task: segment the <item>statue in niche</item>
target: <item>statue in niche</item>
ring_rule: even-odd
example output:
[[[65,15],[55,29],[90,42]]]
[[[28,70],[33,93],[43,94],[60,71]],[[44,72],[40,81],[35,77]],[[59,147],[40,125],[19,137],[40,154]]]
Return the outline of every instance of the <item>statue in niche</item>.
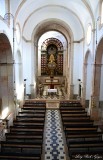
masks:
[[[55,60],[53,53],[52,52],[49,58],[49,61],[52,62],[56,61]]]
[[[56,67],[55,59],[53,53],[51,53],[49,59],[48,67],[50,70],[50,76],[54,76],[54,71]]]

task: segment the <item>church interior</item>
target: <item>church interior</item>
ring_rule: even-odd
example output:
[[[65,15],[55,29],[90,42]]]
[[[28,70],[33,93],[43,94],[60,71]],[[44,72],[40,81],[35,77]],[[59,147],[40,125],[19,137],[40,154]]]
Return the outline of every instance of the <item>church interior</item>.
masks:
[[[81,160],[79,159],[87,160],[103,160],[103,0],[31,0],[0,0],[0,160]]]

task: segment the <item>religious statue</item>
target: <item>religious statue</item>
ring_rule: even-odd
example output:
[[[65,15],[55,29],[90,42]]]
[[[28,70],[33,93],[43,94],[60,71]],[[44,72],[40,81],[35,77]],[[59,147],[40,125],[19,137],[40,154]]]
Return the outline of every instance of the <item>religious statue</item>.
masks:
[[[50,76],[54,76],[54,70],[56,67],[55,59],[53,54],[51,52],[49,59],[48,67],[50,70]]]
[[[51,62],[54,62],[55,60],[54,55],[52,53],[49,58],[50,63]]]

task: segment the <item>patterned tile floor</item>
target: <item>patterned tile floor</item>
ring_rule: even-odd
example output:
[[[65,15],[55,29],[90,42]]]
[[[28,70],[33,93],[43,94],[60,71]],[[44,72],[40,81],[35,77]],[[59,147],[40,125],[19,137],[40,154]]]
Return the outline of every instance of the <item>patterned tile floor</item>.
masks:
[[[64,147],[63,137],[61,125],[61,122],[59,110],[47,110],[46,117],[45,135],[44,154],[45,155],[44,159],[47,160],[66,160],[65,148]]]

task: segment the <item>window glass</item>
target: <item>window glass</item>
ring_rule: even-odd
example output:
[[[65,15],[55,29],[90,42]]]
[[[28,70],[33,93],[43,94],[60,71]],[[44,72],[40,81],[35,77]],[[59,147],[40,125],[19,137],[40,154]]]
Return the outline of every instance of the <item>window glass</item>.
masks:
[[[103,2],[102,0],[101,11],[101,24],[103,24]]]
[[[19,24],[16,24],[16,37],[17,43],[20,43],[20,37],[21,37]]]
[[[91,41],[92,32],[92,28],[91,24],[89,24],[87,30],[87,45],[89,45]]]
[[[6,11],[5,8],[5,1],[4,0],[0,0],[0,14],[3,18],[4,16]]]

